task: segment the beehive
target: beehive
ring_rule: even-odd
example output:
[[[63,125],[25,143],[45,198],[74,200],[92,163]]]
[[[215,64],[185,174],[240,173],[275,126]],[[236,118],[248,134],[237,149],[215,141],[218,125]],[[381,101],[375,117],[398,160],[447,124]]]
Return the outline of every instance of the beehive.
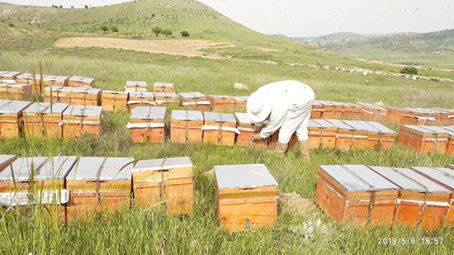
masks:
[[[447,154],[454,155],[454,126],[444,126],[444,129],[448,131],[449,135],[449,140],[447,145],[446,152]]]
[[[12,163],[17,157],[14,155],[10,155],[0,154],[0,172],[2,171]]]
[[[22,129],[23,125],[22,121],[23,115],[23,111],[32,103],[27,101],[7,100],[0,100],[0,138],[9,138],[20,137],[22,134]]]
[[[8,81],[12,81],[16,80],[16,77],[21,74],[20,72],[10,71],[0,71],[0,82],[1,80]]]
[[[355,129],[341,120],[329,119],[328,121],[335,126],[336,126],[337,130],[336,141],[336,148],[340,149],[341,150],[349,150],[352,148],[354,139]]]
[[[32,95],[32,85],[27,84],[9,83],[5,82],[1,82],[0,85],[0,98],[4,99],[17,100],[30,100]]]
[[[158,208],[163,206],[168,213],[173,215],[190,214],[192,211],[194,197],[193,190],[193,165],[189,157],[179,157],[177,158],[169,158],[150,160],[143,160],[137,162],[132,171],[134,195],[134,201],[138,206],[146,208],[151,207]]]
[[[399,188],[395,185],[365,166],[359,165],[323,165],[319,167],[317,175],[316,200],[317,205],[321,208],[334,220],[340,224],[346,223],[355,225],[359,227],[364,227],[370,224],[373,225],[392,226],[393,222],[393,217]]]
[[[44,97],[44,101],[47,102],[53,102],[53,103],[57,102],[61,102],[61,96],[63,88],[64,87],[58,86],[48,86],[50,87],[46,87],[43,89]]]
[[[313,104],[312,109],[312,115],[311,113],[312,118],[321,119],[333,119],[331,118],[339,119],[343,118],[348,119],[358,119],[361,115],[361,106],[352,103],[348,103],[331,101],[316,100]]]
[[[217,214],[224,229],[229,232],[234,232],[251,229],[257,229],[271,227],[277,224],[277,219],[278,213],[277,206],[278,184],[264,164],[252,164],[250,165],[233,165],[215,166],[214,170],[215,174],[216,196]]]
[[[171,142],[176,143],[202,143],[203,139],[203,133],[202,128],[204,120],[203,119],[203,115],[201,111],[172,110],[171,119],[171,129],[170,134]]]
[[[375,104],[365,103],[358,103],[358,104],[361,108],[361,113],[362,117],[366,120],[373,121],[384,122],[386,119],[387,113],[387,109],[383,107],[379,106]]]
[[[208,98],[212,107],[213,111],[228,112],[234,111],[235,107],[235,100],[232,96],[220,95],[209,95]]]
[[[155,82],[153,86],[153,92],[175,92],[174,84],[173,83],[165,82]]]
[[[128,109],[128,97],[129,93],[127,92],[115,91],[107,90],[103,90],[102,93],[102,100],[101,98],[102,106],[104,111],[127,111]]]
[[[233,114],[229,114],[214,112],[203,112],[204,116],[203,137],[203,142],[212,144],[219,145],[233,146],[235,142],[235,136],[238,131],[236,127],[237,124]]]
[[[448,146],[450,132],[443,128],[435,126],[427,126],[405,125],[401,125],[399,133],[399,144],[408,147],[412,148],[417,151],[421,153],[430,153],[434,152],[441,153],[445,153]]]
[[[62,76],[48,75],[44,75],[42,80],[43,82],[43,86],[60,86],[60,87],[69,85],[68,84],[69,76]]]
[[[438,184],[442,186],[446,189],[450,191],[451,195],[449,202],[449,207],[445,220],[444,218],[444,223],[450,227],[454,227],[454,171],[450,169],[446,168],[419,167],[412,167],[412,169],[425,177]]]
[[[397,135],[394,131],[388,128],[382,124],[378,122],[372,122],[374,121],[370,122],[367,122],[368,125],[372,126],[373,130],[368,135],[369,142],[372,147],[378,148],[384,150],[388,150],[392,148],[396,141]]]
[[[61,124],[63,117],[63,112],[68,108],[69,104],[60,103],[56,103],[52,104],[43,102],[45,103],[34,103],[27,108],[24,112],[24,133],[26,137],[40,137],[59,138],[63,138],[63,128]]]
[[[125,92],[147,92],[148,90],[147,88],[148,84],[144,81],[127,81],[126,84],[125,88]]]
[[[327,105],[326,105],[324,101],[319,100],[315,100],[312,106],[311,118],[316,119],[330,119],[334,118],[334,111],[335,107]]]
[[[134,109],[135,107],[142,106],[152,106],[156,105],[155,98],[153,92],[130,92],[129,95],[128,105],[129,109]]]
[[[70,76],[68,80],[68,86],[74,87],[78,87],[85,86],[90,87],[93,85],[94,81],[94,79],[89,77],[77,76]]]
[[[39,173],[40,168],[45,164],[46,158],[44,157],[22,157],[15,160],[2,171],[0,173],[0,192],[28,192],[30,187],[30,176],[33,175],[32,173]]]
[[[199,92],[188,92],[184,93],[180,93],[179,95],[180,101],[180,105],[186,108],[187,109],[199,110],[206,111],[210,108],[210,102],[207,97],[203,94]]]
[[[446,125],[450,125],[454,124],[454,110],[445,109],[439,108],[407,108],[389,107],[388,110],[387,117],[388,121],[393,123],[400,124],[431,125],[439,125],[441,124]]]
[[[439,112],[435,117],[439,125],[454,125],[454,109],[432,108],[435,110],[439,111]]]
[[[87,106],[71,105],[63,112],[63,138],[73,139],[83,134],[87,134],[91,135],[95,137],[99,137],[101,132],[101,123],[102,107],[98,106]]]
[[[177,94],[173,92],[153,92],[155,99],[156,106],[157,105],[164,105],[172,107],[178,106],[179,104],[179,98]]]
[[[332,123],[327,120],[321,119],[310,119],[309,122],[308,128],[309,142],[309,146],[312,150],[320,147],[329,148],[335,148],[336,143],[337,127]]]
[[[99,89],[87,87],[63,87],[60,91],[58,98],[58,102],[71,104],[76,105],[93,106],[97,106],[101,105],[101,90]]]
[[[247,110],[246,108],[247,104],[248,96],[234,96],[235,105],[234,110],[237,112],[246,112]]]
[[[360,121],[345,121],[345,125],[346,124],[354,128],[354,131],[352,145],[351,149],[357,149],[370,150],[375,148],[379,146],[380,138],[380,131],[373,126],[368,123],[370,122]]]
[[[133,109],[130,118],[127,128],[130,130],[131,138],[134,143],[143,143],[147,142],[154,143],[163,143],[165,140],[165,129],[166,107],[155,107],[141,106]]]
[[[237,128],[239,133],[238,133],[236,141],[236,145],[243,147],[248,147],[250,146],[262,148],[268,148],[269,144],[269,139],[265,139],[258,141],[253,141],[253,135],[259,133],[259,128],[256,127],[253,122],[249,117],[247,113],[235,113],[235,117],[237,122]]]

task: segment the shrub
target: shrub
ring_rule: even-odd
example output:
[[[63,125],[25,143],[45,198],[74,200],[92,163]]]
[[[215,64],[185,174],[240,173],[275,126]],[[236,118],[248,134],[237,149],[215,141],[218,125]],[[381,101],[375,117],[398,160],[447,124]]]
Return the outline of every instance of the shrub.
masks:
[[[104,25],[99,28],[104,32],[110,31],[108,30],[110,29],[106,26]]]
[[[114,32],[118,32],[119,31],[117,27],[116,26],[112,26],[114,27],[111,27],[111,31]]]
[[[180,33],[182,37],[189,37],[190,35],[188,31],[183,31]]]
[[[161,33],[167,37],[172,35],[172,31],[168,29],[166,29],[161,32]]]
[[[417,75],[418,73],[418,72],[417,68],[410,66],[406,66],[408,67],[403,67],[405,68],[401,69],[400,73],[402,74]]]
[[[153,26],[152,31],[155,35],[155,36],[159,36],[159,35],[162,31],[163,30],[159,27],[154,27]]]

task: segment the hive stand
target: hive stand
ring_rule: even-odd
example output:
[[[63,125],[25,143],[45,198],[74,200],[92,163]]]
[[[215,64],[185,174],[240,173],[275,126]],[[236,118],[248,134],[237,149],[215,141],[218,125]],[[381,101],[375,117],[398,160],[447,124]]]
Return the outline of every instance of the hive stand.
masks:
[[[22,136],[23,120],[23,111],[32,103],[27,101],[7,100],[0,100],[0,138],[14,138]]]
[[[128,111],[128,103],[129,93],[127,92],[117,91],[107,90],[103,90],[102,93],[101,99],[103,110],[104,111],[110,112],[117,111]]]
[[[441,127],[431,126],[401,125],[399,133],[399,144],[408,147],[412,148],[417,151],[424,154],[429,153],[435,152],[440,153],[445,153],[449,143],[450,131],[445,129]]]
[[[170,137],[172,143],[202,143],[203,139],[203,134],[202,127],[204,121],[202,111],[172,110],[171,117],[171,130]]]
[[[214,170],[215,174],[215,180],[217,213],[222,226],[228,232],[235,232],[252,229],[258,229],[271,227],[277,224],[277,218],[278,214],[277,207],[278,184],[264,164],[252,164],[250,165],[233,165],[215,166]]]
[[[253,135],[258,134],[260,130],[255,126],[253,121],[249,117],[247,113],[235,113],[235,117],[237,122],[237,128],[239,132],[236,139],[236,145],[242,147],[249,147],[268,148],[270,139],[264,139],[257,141],[253,141]]]
[[[189,157],[179,157],[177,158],[169,158],[150,160],[146,160],[138,161],[132,170],[134,195],[134,202],[139,206],[145,208],[151,207],[156,208],[163,208],[164,206],[167,213],[173,215],[179,215],[190,214],[192,211],[194,197],[193,190],[193,165]]]
[[[68,86],[73,87],[82,87],[80,86],[92,87],[94,82],[94,78],[79,76],[71,76],[68,80]]]
[[[153,92],[175,92],[174,84],[173,83],[165,82],[155,82],[153,86]]]
[[[21,84],[6,82],[0,82],[0,98],[4,99],[15,100],[30,100],[32,95],[32,86],[28,84]]]
[[[141,106],[133,109],[127,127],[130,131],[131,137],[133,143],[143,143],[147,142],[154,143],[163,143],[165,140],[165,129],[166,107],[155,107]]]
[[[129,99],[127,104],[128,104],[129,109],[134,109],[135,107],[142,106],[155,106],[156,104],[155,100],[155,96],[153,92],[140,91],[138,92],[129,92]]]
[[[91,135],[95,137],[100,137],[101,129],[101,123],[102,107],[98,106],[86,106],[70,105],[63,113],[63,137],[69,139],[73,139],[83,134],[87,134]]]
[[[63,138],[63,126],[60,124],[63,120],[63,113],[69,106],[69,104],[59,103],[52,104],[43,102],[45,103],[34,103],[27,108],[24,112],[24,131],[25,137],[40,137],[59,138]]]
[[[148,88],[148,84],[144,81],[127,81],[126,84],[125,88],[125,92],[146,92],[148,91],[147,86]]]
[[[238,131],[236,127],[237,123],[233,114],[220,113],[216,112],[203,112],[204,116],[203,137],[203,142],[212,144],[219,145],[233,146],[235,142],[235,136]]]
[[[187,92],[183,93],[179,93],[180,103],[180,105],[187,109],[198,110],[206,111],[209,110],[211,104],[206,95],[203,94],[199,92]]]
[[[232,96],[222,95],[210,95],[209,94],[208,99],[209,100],[213,111],[227,112],[231,112],[234,111],[235,107],[235,100]]]

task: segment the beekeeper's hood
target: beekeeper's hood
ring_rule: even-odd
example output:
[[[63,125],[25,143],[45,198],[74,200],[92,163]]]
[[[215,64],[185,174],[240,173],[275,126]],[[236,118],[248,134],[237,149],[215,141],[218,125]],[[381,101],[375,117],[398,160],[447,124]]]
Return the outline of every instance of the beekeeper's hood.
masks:
[[[247,112],[251,120],[256,123],[260,123],[266,120],[270,114],[272,109],[272,107],[269,101],[269,98],[267,94],[263,93],[253,92],[249,97],[247,101]]]

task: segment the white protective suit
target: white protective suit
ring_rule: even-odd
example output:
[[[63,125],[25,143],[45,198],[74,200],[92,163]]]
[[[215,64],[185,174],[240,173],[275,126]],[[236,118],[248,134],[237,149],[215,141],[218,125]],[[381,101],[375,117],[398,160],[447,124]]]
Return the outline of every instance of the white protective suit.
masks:
[[[286,81],[281,81],[268,84],[261,87],[248,98],[247,107],[247,111],[250,118],[257,124],[264,124],[265,126],[260,133],[260,138],[266,138],[270,136],[279,129],[279,133],[278,142],[284,144],[288,144],[294,132],[297,132],[298,141],[308,141],[308,124],[310,117],[313,103],[315,99],[314,91],[307,85],[298,81],[290,80]]]

